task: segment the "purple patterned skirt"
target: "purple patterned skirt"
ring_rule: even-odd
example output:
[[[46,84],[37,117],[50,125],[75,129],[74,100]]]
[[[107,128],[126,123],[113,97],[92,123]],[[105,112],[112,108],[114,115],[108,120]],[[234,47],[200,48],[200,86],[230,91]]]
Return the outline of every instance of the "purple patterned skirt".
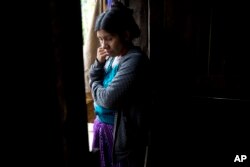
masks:
[[[125,165],[120,164],[122,163],[114,164],[113,166],[112,161],[112,156],[113,138],[113,125],[107,124],[100,122],[97,118],[94,120],[93,135],[93,139],[92,150],[97,149],[101,150],[100,151],[100,167],[125,167]]]

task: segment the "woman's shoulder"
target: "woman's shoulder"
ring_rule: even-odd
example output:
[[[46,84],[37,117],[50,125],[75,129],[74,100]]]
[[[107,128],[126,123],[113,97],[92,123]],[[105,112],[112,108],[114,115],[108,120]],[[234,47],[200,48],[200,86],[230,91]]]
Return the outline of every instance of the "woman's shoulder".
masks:
[[[122,56],[121,60],[120,61],[120,66],[132,68],[133,67],[137,68],[140,67],[145,68],[143,67],[147,65],[148,63],[149,65],[149,59],[147,55],[143,52],[142,51],[139,47],[135,47],[135,48],[130,49],[128,53],[126,55]]]
[[[138,60],[142,59],[147,58],[147,55],[143,52],[141,48],[137,46],[135,46],[131,48],[130,49],[124,57],[123,55],[123,59],[140,59]]]

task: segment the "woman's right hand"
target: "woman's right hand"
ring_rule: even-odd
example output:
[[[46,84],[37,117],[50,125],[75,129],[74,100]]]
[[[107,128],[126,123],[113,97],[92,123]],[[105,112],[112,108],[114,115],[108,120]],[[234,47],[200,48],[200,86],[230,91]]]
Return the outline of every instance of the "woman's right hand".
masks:
[[[107,49],[102,48],[104,47],[99,47],[97,50],[97,58],[100,63],[104,63],[106,60],[106,56],[107,58],[108,54],[106,50]]]

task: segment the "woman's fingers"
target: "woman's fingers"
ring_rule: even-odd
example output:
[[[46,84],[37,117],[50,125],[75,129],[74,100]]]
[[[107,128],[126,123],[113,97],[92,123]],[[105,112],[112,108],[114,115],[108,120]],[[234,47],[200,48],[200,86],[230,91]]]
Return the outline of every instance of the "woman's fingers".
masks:
[[[99,47],[97,51],[97,58],[99,62],[104,62],[106,58],[108,55],[107,51],[106,50],[106,49],[101,48],[103,47]]]

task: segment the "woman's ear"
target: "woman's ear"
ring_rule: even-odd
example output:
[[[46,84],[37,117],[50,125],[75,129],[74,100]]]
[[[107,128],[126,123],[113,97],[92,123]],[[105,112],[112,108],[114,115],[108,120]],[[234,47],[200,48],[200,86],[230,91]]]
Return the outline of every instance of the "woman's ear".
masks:
[[[127,42],[131,40],[131,35],[129,31],[125,31],[124,34],[124,38],[126,42],[127,40]]]

